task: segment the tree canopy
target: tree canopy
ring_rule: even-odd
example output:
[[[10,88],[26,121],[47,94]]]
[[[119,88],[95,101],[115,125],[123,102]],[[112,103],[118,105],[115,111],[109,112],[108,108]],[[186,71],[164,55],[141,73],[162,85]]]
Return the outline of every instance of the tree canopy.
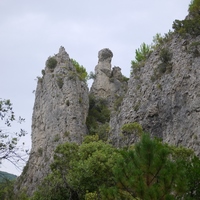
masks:
[[[142,133],[140,141],[131,148],[116,148],[109,144],[100,140],[97,135],[87,136],[81,145],[73,143],[66,143],[58,146],[55,152],[54,161],[51,166],[52,171],[47,177],[35,193],[31,200],[46,200],[83,199],[87,200],[98,199],[106,199],[110,200],[119,199],[124,199],[131,200],[136,199],[155,200],[182,199],[198,199],[200,185],[199,181],[200,175],[200,161],[190,150],[180,147],[176,147],[168,145],[155,138],[151,138],[149,134]]]

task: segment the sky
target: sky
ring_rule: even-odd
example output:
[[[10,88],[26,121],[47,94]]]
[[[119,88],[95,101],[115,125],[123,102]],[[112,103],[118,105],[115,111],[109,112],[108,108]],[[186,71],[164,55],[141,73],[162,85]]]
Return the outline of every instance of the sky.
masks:
[[[41,75],[41,71],[45,66],[45,62],[48,57],[58,53],[59,47],[64,46],[69,56],[77,61],[86,68],[87,72],[93,71],[98,62],[98,51],[104,48],[109,48],[113,53],[112,66],[119,66],[122,70],[123,75],[130,77],[131,62],[135,56],[135,51],[142,43],[151,44],[153,37],[158,33],[165,34],[172,29],[172,24],[175,19],[183,20],[188,13],[188,7],[191,0],[142,0],[49,0],[0,0],[0,71],[1,75],[0,82],[0,99],[10,99],[13,104],[13,109],[17,116],[21,116],[26,119],[25,123],[18,125],[15,124],[9,129],[10,133],[18,131],[21,128],[25,129],[29,134],[21,141],[25,141],[26,148],[31,149],[31,121],[35,96],[33,92],[36,88],[36,77]],[[22,172],[14,166],[4,161],[0,166],[0,170],[18,175]],[[0,127],[4,126],[0,121]]]

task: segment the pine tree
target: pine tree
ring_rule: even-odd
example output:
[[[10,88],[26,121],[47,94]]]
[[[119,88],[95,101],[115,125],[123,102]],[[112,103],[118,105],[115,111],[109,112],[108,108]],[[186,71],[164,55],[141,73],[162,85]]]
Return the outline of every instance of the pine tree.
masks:
[[[132,150],[121,150],[122,157],[123,158],[119,159],[114,171],[116,186],[107,191],[107,195],[116,196],[121,197],[121,199],[131,199],[136,198],[148,200],[167,199],[174,199],[179,194],[183,193],[185,189],[186,178],[184,174],[184,169],[181,164],[177,161],[172,159],[172,152],[170,148],[166,145],[162,144],[159,140],[155,139],[151,139],[148,134],[143,134],[139,143],[134,146],[136,147]]]

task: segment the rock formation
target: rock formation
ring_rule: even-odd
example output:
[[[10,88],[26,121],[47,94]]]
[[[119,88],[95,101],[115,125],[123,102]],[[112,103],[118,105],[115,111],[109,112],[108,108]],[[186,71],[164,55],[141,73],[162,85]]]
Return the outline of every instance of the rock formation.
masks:
[[[32,147],[28,163],[18,181],[18,185],[22,188],[25,188],[30,195],[32,193],[40,182],[48,173],[50,169],[50,164],[53,158],[53,154],[55,149],[58,144],[68,141],[72,142],[81,143],[84,135],[88,132],[85,123],[87,115],[89,102],[88,97],[88,88],[86,83],[80,79],[75,69],[70,60],[69,56],[63,47],[60,47],[59,53],[47,60],[45,70],[42,71],[43,77],[38,79],[37,88],[35,94],[35,102],[33,110],[32,123]]]
[[[90,91],[90,94],[94,95],[97,98],[101,98],[106,99],[110,108],[113,109],[115,104],[116,100],[125,95],[127,88],[127,81],[126,77],[123,76],[121,72],[121,68],[116,66],[111,69],[111,62],[113,55],[113,53],[107,48],[106,48],[99,51],[98,55],[99,61],[98,59],[98,64],[95,68],[95,78]]]
[[[200,61],[200,36],[195,38],[189,37],[185,40],[177,34],[172,34],[165,44],[159,46],[154,50],[146,61],[134,68],[129,81],[121,74],[121,70],[118,66],[111,69],[111,61],[114,54],[108,49],[102,49],[98,55],[99,60],[95,70],[95,78],[91,88],[90,94],[97,98],[104,99],[108,101],[108,106],[111,111],[109,140],[116,146],[124,146],[124,139],[121,130],[122,126],[128,123],[137,122],[141,124],[145,132],[149,132],[152,136],[156,136],[171,144],[178,145],[182,145],[194,149],[197,154],[200,154],[200,69],[199,65]],[[28,193],[32,194],[36,187],[44,177],[49,172],[54,150],[58,144],[68,141],[81,143],[83,137],[88,131],[85,123],[88,115],[89,103],[89,94],[87,86],[85,82],[81,80],[66,51],[61,46],[59,53],[47,60],[45,70],[42,71],[43,77],[38,79],[32,122],[32,149],[28,163],[18,181],[19,188],[26,188]],[[137,139],[137,135],[131,135],[130,139],[134,143]]]
[[[120,108],[119,113],[112,117],[110,124],[112,129],[110,138],[114,144],[121,145],[123,144],[123,137],[121,137],[121,128],[124,124],[134,122],[140,123],[145,131],[150,133],[154,136],[161,138],[166,142],[176,145],[182,145],[186,147],[194,149],[197,154],[200,154],[200,82],[200,37],[184,39],[176,34],[173,34],[169,41],[155,50],[146,61],[145,65],[137,69],[133,70],[128,86],[128,90]],[[167,62],[163,62],[164,56],[169,55]],[[136,138],[133,134],[133,143]]]

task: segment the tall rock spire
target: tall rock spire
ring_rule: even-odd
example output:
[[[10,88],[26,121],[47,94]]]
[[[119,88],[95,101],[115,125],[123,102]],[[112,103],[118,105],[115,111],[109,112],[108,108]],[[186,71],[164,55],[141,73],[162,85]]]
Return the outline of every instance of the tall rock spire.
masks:
[[[122,98],[126,92],[127,86],[127,78],[123,76],[121,72],[121,68],[116,66],[112,68],[111,63],[113,55],[112,51],[108,48],[104,48],[98,52],[98,63],[96,67],[95,68],[95,78],[90,91],[90,94],[98,98],[106,99],[109,107],[112,109],[117,99]]]
[[[22,174],[18,180],[18,185],[22,188],[27,189],[28,194],[32,194],[37,186],[50,170],[50,164],[53,158],[53,153],[57,145],[67,141],[72,142],[81,143],[84,135],[86,134],[87,130],[85,123],[87,115],[89,103],[88,98],[88,88],[85,82],[80,79],[76,71],[70,60],[69,56],[63,47],[60,46],[59,53],[52,57],[48,58],[45,69],[42,71],[43,77],[39,78],[35,95],[35,101],[32,119],[32,147],[29,160]]]

